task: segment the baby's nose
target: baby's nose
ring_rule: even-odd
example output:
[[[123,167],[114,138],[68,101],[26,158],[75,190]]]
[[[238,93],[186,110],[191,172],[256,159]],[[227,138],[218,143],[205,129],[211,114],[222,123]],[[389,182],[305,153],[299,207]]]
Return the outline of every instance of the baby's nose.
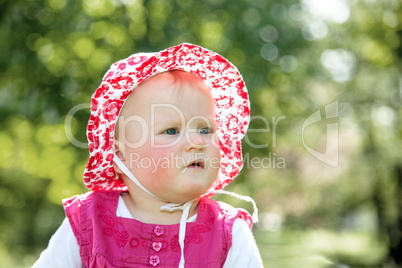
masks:
[[[186,142],[187,147],[186,150],[197,149],[203,149],[207,146],[206,135],[201,134],[196,131],[191,131],[185,136]]]

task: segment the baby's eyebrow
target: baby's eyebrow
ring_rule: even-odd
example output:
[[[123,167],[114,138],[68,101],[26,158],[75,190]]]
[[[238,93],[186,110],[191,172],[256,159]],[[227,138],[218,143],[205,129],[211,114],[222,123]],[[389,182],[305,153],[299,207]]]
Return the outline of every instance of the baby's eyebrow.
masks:
[[[205,122],[209,124],[209,123],[214,124],[215,122],[215,117],[211,117],[201,116],[203,117],[198,117],[194,120],[192,121],[199,122]]]
[[[183,121],[179,118],[174,118],[166,116],[165,117],[154,119],[154,120],[150,122],[153,123],[153,127],[158,128],[175,127],[185,125],[185,122],[181,122]]]

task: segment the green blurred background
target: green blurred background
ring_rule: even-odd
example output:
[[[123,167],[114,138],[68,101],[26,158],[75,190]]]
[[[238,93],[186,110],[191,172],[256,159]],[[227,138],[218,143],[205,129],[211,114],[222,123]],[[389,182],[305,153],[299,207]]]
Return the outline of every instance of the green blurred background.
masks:
[[[401,148],[402,83],[401,70],[402,44],[402,3],[398,0],[206,0],[0,0],[0,261],[2,267],[31,267],[64,217],[60,199],[86,192],[82,182],[82,174],[88,155],[87,149],[73,144],[85,143],[85,129],[88,118],[90,98],[110,64],[135,52],[157,51],[182,42],[191,42],[218,52],[234,63],[243,75],[250,93],[252,119],[249,133],[244,143],[245,165],[241,175],[226,189],[254,197],[260,209],[260,221],[253,230],[266,267],[402,267],[402,169]],[[225,197],[218,197],[235,206],[249,206],[240,201]],[[317,122],[309,125],[309,118]]]

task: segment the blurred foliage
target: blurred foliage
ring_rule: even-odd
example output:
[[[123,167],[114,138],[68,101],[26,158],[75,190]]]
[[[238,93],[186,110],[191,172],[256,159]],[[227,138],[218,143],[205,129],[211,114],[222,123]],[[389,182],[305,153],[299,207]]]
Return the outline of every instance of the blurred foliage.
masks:
[[[90,98],[110,64],[135,52],[157,51],[182,42],[192,42],[218,52],[234,63],[243,75],[249,90],[252,103],[252,122],[244,144],[245,166],[240,176],[227,189],[238,193],[253,196],[259,205],[261,219],[254,230],[266,267],[394,267],[402,264],[402,161],[401,157],[402,145],[402,84],[401,71],[402,3],[397,0],[287,0],[281,1],[247,0],[232,1],[226,0],[95,0],[0,0],[0,149],[0,267],[29,267],[37,258],[64,217],[60,199],[86,191],[82,182],[82,173],[88,156],[87,149],[73,144],[85,143],[85,128],[89,115],[88,105]],[[335,168],[309,154],[306,146],[334,158],[340,157]],[[325,119],[325,106],[337,101],[338,110],[335,119]],[[302,124],[318,110],[324,118],[306,129]],[[242,202],[224,197],[218,197],[234,205],[245,206]],[[327,129],[327,123],[338,123],[339,131]],[[339,146],[332,148],[325,146],[339,140]]]

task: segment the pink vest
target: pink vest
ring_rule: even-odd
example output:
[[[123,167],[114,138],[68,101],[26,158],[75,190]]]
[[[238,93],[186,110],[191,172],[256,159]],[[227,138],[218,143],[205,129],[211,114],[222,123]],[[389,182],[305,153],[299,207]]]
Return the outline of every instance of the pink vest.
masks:
[[[66,213],[79,246],[83,267],[178,267],[180,259],[180,248],[178,240],[179,224],[167,225],[146,224],[133,219],[118,217],[116,215],[120,191],[108,191],[104,190],[73,197],[63,201]],[[201,198],[198,210],[196,222],[187,223],[184,252],[186,267],[223,267],[232,241],[232,227],[235,219],[242,216],[243,212],[237,210],[226,204],[217,202],[208,198]]]

